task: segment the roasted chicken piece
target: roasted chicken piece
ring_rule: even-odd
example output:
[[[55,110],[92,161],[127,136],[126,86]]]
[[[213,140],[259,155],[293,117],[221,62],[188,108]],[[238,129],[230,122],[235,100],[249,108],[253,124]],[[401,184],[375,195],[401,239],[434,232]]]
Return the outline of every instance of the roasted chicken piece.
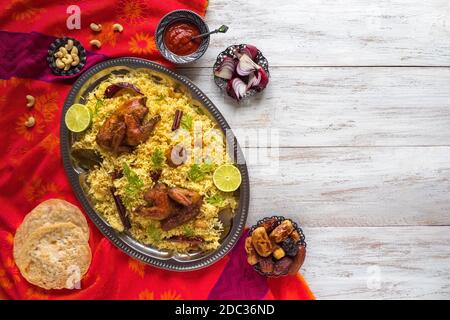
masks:
[[[193,219],[200,213],[201,201],[198,203],[196,203],[190,206],[180,206],[176,208],[170,216],[165,219],[161,221],[161,228],[165,231],[167,231],[177,227]]]
[[[124,122],[120,120],[119,116],[113,115],[105,121],[97,134],[96,139],[97,144],[105,149],[113,152],[118,154],[122,153],[126,153],[131,151],[131,147],[123,144],[125,138],[126,132],[126,126]]]
[[[145,117],[148,113],[148,108],[145,106],[146,102],[146,97],[134,99],[128,101],[119,107],[117,111],[107,119],[105,121],[97,134],[96,139],[97,144],[105,149],[113,152],[117,154],[129,152],[131,151],[133,147],[147,140],[160,119],[159,115],[152,118],[144,124],[142,123]]]
[[[163,184],[158,184],[147,191],[144,195],[144,200],[152,204],[148,206],[142,206],[137,209],[137,213],[148,217],[157,220],[162,220],[166,218],[170,215],[172,211],[172,207],[169,199],[167,186]]]
[[[202,199],[201,195],[197,192],[182,188],[175,187],[168,190],[168,194],[171,199],[184,206],[190,206],[197,203],[202,200]]]
[[[144,199],[150,204],[147,206],[142,206],[137,209],[135,213],[143,215],[156,220],[160,220],[162,229],[166,231],[174,228],[187,222],[196,217],[199,213],[203,198],[198,192],[193,191],[181,188],[169,188],[163,184],[158,184],[150,189],[144,194]]]

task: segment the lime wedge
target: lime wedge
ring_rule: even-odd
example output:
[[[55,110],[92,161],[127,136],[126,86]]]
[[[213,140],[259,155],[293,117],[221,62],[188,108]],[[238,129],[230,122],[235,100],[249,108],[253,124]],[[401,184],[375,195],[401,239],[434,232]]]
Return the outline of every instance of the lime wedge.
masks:
[[[65,123],[68,129],[73,132],[81,132],[87,129],[91,122],[91,117],[90,110],[84,105],[76,103],[72,105],[67,111],[65,117]]]
[[[224,164],[217,168],[214,172],[213,177],[213,181],[216,187],[220,190],[224,192],[231,192],[237,190],[241,184],[242,180],[240,172],[234,165],[228,164]]]

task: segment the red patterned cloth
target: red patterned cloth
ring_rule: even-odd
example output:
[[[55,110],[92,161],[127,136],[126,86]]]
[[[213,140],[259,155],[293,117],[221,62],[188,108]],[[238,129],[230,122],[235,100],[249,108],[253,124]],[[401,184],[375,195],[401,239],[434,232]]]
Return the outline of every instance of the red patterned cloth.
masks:
[[[138,56],[164,63],[155,46],[153,34],[158,21],[165,14],[175,9],[190,9],[202,15],[206,14],[207,0],[171,0],[159,1],[129,0],[103,1],[76,1],[81,10],[81,30],[70,30],[66,29],[67,9],[74,1],[57,0],[0,0],[2,10],[0,14],[0,160],[0,295],[0,299],[312,299],[313,295],[300,275],[268,280],[254,272],[246,262],[242,239],[228,256],[208,268],[193,272],[179,273],[160,270],[130,258],[116,248],[90,223],[93,259],[88,273],[82,281],[80,290],[43,290],[31,285],[20,275],[12,256],[14,233],[26,214],[39,203],[49,198],[62,198],[80,206],[73,193],[63,169],[59,148],[59,127],[63,102],[74,79],[54,77],[45,62],[48,45],[57,37],[65,35],[79,39],[88,51],[88,67],[109,57],[126,56]],[[91,22],[101,23],[104,30],[96,35],[87,27]],[[101,40],[103,45],[100,50],[92,51],[88,42],[94,38]],[[29,93],[36,98],[35,107],[27,109],[25,97]],[[125,28],[122,33],[114,33],[110,26],[116,22],[121,23]],[[32,128],[25,127],[24,123],[29,116],[36,118],[36,125]]]

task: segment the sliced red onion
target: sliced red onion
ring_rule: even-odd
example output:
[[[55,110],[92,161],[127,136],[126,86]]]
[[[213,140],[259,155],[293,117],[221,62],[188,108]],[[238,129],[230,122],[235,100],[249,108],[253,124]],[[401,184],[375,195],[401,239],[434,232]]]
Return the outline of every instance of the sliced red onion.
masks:
[[[269,81],[269,78],[267,73],[264,68],[261,68],[257,71],[258,75],[256,76],[260,78],[260,80],[258,84],[253,86],[257,91],[262,91],[267,85]]]
[[[247,44],[241,51],[242,54],[246,54],[247,55],[253,60],[255,59],[258,52],[258,50],[255,46]]]
[[[235,60],[233,58],[226,56],[223,60],[221,64],[214,72],[214,74],[218,77],[229,80],[232,78],[235,70],[236,64]]]
[[[105,90],[104,95],[107,98],[111,98],[115,96],[118,92],[125,89],[126,90],[130,90],[140,95],[143,95],[142,91],[134,85],[130,83],[126,82],[120,82],[109,85]]]
[[[249,76],[247,85],[247,89],[258,86],[261,80],[261,74],[258,72],[252,72]]]
[[[227,91],[229,95],[237,100],[239,100],[246,94],[247,90],[247,85],[239,78],[232,78],[234,79],[228,81],[227,86]]]
[[[261,68],[261,67],[252,60],[248,55],[244,54],[239,58],[239,61],[236,68],[236,72],[241,76],[247,76],[251,73]]]

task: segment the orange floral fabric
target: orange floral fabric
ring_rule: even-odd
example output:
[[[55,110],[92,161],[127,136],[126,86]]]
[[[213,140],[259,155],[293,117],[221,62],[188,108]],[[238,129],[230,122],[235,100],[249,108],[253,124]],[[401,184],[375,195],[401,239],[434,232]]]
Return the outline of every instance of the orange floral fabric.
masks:
[[[206,269],[185,273],[176,273],[157,269],[130,258],[115,247],[89,222],[91,233],[90,244],[93,255],[92,263],[78,290],[43,290],[30,284],[22,277],[13,260],[12,251],[15,231],[27,213],[39,203],[49,198],[61,198],[80,206],[73,193],[63,169],[59,147],[59,131],[63,103],[74,79],[53,77],[45,63],[46,49],[55,38],[65,35],[78,39],[88,51],[88,63],[94,63],[110,57],[127,56],[137,56],[167,64],[157,52],[153,36],[158,21],[165,14],[176,9],[190,9],[204,16],[208,4],[206,0],[154,0],[76,1],[81,11],[81,30],[68,30],[66,26],[67,10],[75,1],[62,0],[0,0],[0,128],[0,236],[0,299],[214,299],[228,298],[233,299],[312,299],[313,295],[301,276],[270,280],[260,276],[246,264],[242,240],[228,256]],[[92,22],[103,24],[103,32],[95,33],[87,27]],[[95,38],[104,43],[99,51],[89,47],[89,41]],[[26,107],[25,95],[33,95],[37,101],[32,108]],[[125,26],[122,33],[112,32],[111,25],[117,22]],[[23,124],[32,115],[36,121],[35,127],[28,128]],[[252,290],[238,286],[244,280]]]

